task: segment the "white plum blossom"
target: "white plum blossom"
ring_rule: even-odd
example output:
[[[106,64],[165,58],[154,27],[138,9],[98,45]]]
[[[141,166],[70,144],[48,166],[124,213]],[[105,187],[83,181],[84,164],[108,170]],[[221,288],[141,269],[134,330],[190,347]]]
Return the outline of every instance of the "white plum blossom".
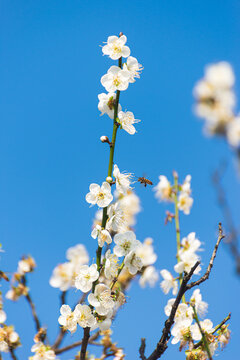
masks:
[[[142,263],[144,267],[151,265],[155,263],[157,259],[157,256],[152,245],[153,241],[153,239],[149,237],[145,239],[143,243],[140,243],[139,247],[137,247],[136,251],[136,255],[141,258]]]
[[[190,332],[189,328],[191,324],[191,319],[185,319],[181,321],[176,323],[175,323],[171,331],[173,338],[171,342],[173,344],[179,343],[177,342],[181,341],[185,341],[184,340],[188,335]]]
[[[31,360],[55,360],[56,358],[56,356],[54,352],[51,348],[52,347],[47,346],[41,342],[38,342],[32,346],[31,351],[31,352],[35,352],[35,355],[29,358]]]
[[[233,86],[235,81],[235,77],[231,66],[229,63],[223,61],[218,63],[207,66],[205,71],[205,75],[206,81],[216,87],[223,88],[229,88]]]
[[[227,139],[230,145],[235,148],[239,148],[240,146],[240,116],[239,116],[235,118],[228,124],[227,129],[226,136],[227,134]]]
[[[61,314],[59,318],[58,319],[59,324],[63,326],[65,330],[66,329],[68,330],[72,333],[74,333],[76,331],[77,327],[77,318],[75,312],[72,312],[70,306],[64,304],[64,305],[61,306],[60,311]]]
[[[132,191],[128,191],[126,195],[122,196],[119,197],[118,202],[120,205],[123,212],[123,222],[120,229],[121,232],[127,231],[131,228],[130,227],[135,225],[136,221],[136,214],[140,212],[141,210],[139,197]]]
[[[78,245],[69,248],[66,253],[66,258],[73,263],[79,265],[83,265],[88,263],[89,261],[89,256],[85,246],[82,244],[76,244]]]
[[[192,232],[188,234],[188,236],[183,238],[181,242],[181,247],[178,253],[179,256],[181,257],[185,252],[189,252],[193,253],[199,250],[201,243],[196,237],[196,236],[195,232]]]
[[[175,320],[175,323],[186,319],[190,319],[192,323],[193,315],[193,311],[191,307],[190,307],[185,303],[180,303],[177,309],[174,320]],[[173,305],[176,299],[174,298],[170,299],[169,299],[167,304],[164,308],[164,313],[165,311],[166,316],[170,316],[170,315],[172,308]]]
[[[125,195],[130,188],[131,180],[131,174],[120,173],[120,171],[117,165],[116,164],[114,165],[113,176],[115,177],[116,181],[116,188],[119,194],[123,194]]]
[[[102,93],[98,95],[99,102],[98,104],[98,108],[102,115],[106,113],[112,120],[114,117],[114,108],[116,97],[116,93],[112,92],[111,92],[107,94],[106,93]],[[118,104],[118,111],[122,111],[120,110],[122,109],[120,104]]]
[[[119,257],[126,256],[131,251],[135,251],[138,246],[140,246],[140,243],[137,239],[136,241],[136,236],[134,232],[132,231],[127,231],[127,232],[116,234],[114,237],[114,241],[116,245],[113,250],[114,254],[118,256]]]
[[[104,229],[99,225],[96,225],[92,231],[91,235],[95,240],[96,238],[98,239],[98,243],[99,247],[103,247],[105,243],[109,244],[113,241],[112,240],[111,236],[108,230]]]
[[[127,254],[124,260],[124,263],[126,267],[131,275],[135,275],[138,271],[140,271],[143,266],[141,258],[137,256],[135,252],[133,251],[131,251],[131,252]]]
[[[207,311],[208,305],[206,302],[202,301],[202,296],[200,292],[200,289],[195,289],[197,290],[194,290],[193,294],[190,300],[191,307],[192,306],[194,306],[196,311],[200,316],[204,316],[205,315]]]
[[[51,286],[55,288],[59,288],[61,291],[65,291],[69,289],[72,285],[73,280],[74,268],[74,264],[70,262],[66,262],[55,267],[52,275],[49,282]]]
[[[125,45],[127,41],[127,37],[124,35],[119,36],[121,37],[115,36],[109,36],[107,41],[107,45],[103,46],[102,51],[104,55],[108,55],[112,60],[116,60],[122,57],[126,58],[127,57],[130,55],[130,51],[129,47]]]
[[[142,69],[143,69],[141,64],[139,64],[136,58],[131,56],[129,56],[126,63],[124,63],[123,68],[124,69],[129,71],[130,75],[130,77],[129,82],[131,83],[135,82],[135,78],[140,78],[140,75],[139,75]]]
[[[190,326],[190,330],[192,335],[192,338],[196,341],[198,341],[202,339],[202,336],[199,327],[197,323],[194,324]],[[213,332],[213,324],[211,320],[207,319],[203,320],[205,321],[200,321],[200,325],[202,330],[206,333],[210,333]]]
[[[185,215],[189,215],[190,214],[190,210],[192,206],[193,202],[193,198],[191,198],[187,192],[182,192],[179,194],[178,201],[178,208],[183,211]]]
[[[18,267],[17,272],[22,275],[26,274],[24,273],[28,273],[32,271],[36,266],[35,260],[30,256],[29,256],[25,258],[24,258],[18,262]]]
[[[134,118],[134,114],[132,112],[128,111],[127,112],[119,111],[118,116],[118,122],[121,126],[121,128],[122,128],[131,135],[135,134],[136,132],[136,130],[134,126],[132,126],[136,123],[137,123],[141,121]]]
[[[121,206],[119,201],[118,201],[115,203],[110,205],[107,210],[108,218],[107,224],[106,226],[108,230],[112,230],[116,232],[122,231],[121,230],[123,227],[124,229],[124,213]]]
[[[118,258],[115,254],[111,254],[111,250],[110,249],[106,251],[105,258],[104,274],[107,279],[112,280],[117,276],[118,272]]]
[[[151,286],[149,287],[154,287],[159,278],[158,272],[156,270],[154,266],[147,266],[147,267],[144,271],[139,280],[139,283],[142,288],[143,288],[147,285]]]
[[[97,266],[96,264],[92,264],[90,267],[86,265],[79,267],[79,272],[75,279],[75,287],[85,293],[91,290],[92,286],[92,283],[97,280],[99,276],[99,272],[97,270]]]
[[[107,74],[103,75],[101,79],[101,84],[105,87],[106,91],[111,92],[115,92],[116,90],[123,91],[127,89],[129,85],[129,81],[130,75],[128,71],[124,70],[117,66],[111,66],[108,71]]]
[[[160,271],[160,273],[164,280],[160,283],[161,288],[165,294],[168,294],[171,289],[172,289],[172,294],[175,295],[177,294],[178,289],[178,285],[177,281],[168,270],[164,269]]]
[[[90,185],[89,189],[90,191],[86,196],[86,201],[91,204],[93,205],[97,204],[98,206],[103,208],[108,206],[111,202],[113,199],[113,197],[111,193],[111,187],[108,182],[103,182],[102,186],[101,187],[97,184],[94,183]]]
[[[111,293],[111,289],[107,286],[104,284],[97,284],[95,288],[94,295],[93,293],[89,294],[88,299],[90,305],[94,306],[96,311],[99,315],[104,316],[108,314],[109,310],[113,308],[114,306],[114,301]]]
[[[194,253],[188,251],[181,254],[180,261],[174,266],[174,270],[178,273],[183,273],[184,271],[188,273],[190,272],[191,268],[195,265],[198,260],[199,262],[199,256]],[[201,266],[199,264],[198,267],[195,269],[194,274],[198,274],[201,270]]]
[[[74,310],[74,313],[76,317],[78,324],[83,328],[89,327],[93,327],[96,323],[96,320],[92,313],[92,312],[89,306],[87,305],[85,305],[77,304]]]
[[[172,191],[172,187],[166,176],[162,175],[160,175],[159,178],[159,182],[154,188],[154,189],[156,193],[155,195],[159,201],[172,201],[171,196]]]

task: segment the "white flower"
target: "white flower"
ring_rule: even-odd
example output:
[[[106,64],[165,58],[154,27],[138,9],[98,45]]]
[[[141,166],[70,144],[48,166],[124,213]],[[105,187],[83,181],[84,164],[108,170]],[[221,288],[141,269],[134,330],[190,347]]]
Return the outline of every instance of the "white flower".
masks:
[[[75,287],[85,293],[91,290],[92,286],[92,283],[97,280],[99,276],[99,272],[97,270],[97,266],[96,264],[92,264],[90,267],[86,265],[81,266],[79,269],[79,273],[76,277],[75,282]]]
[[[123,233],[117,234],[114,237],[114,241],[116,245],[113,250],[114,254],[120,257],[123,256],[125,256],[131,251],[137,250],[136,249],[139,245],[140,247],[140,243],[137,239],[136,241],[136,236],[134,232],[132,231],[128,231]]]
[[[65,291],[69,289],[72,285],[73,276],[74,270],[74,264],[70,262],[66,262],[66,263],[61,264],[54,268],[53,273],[51,277],[49,282],[51,286],[55,288],[59,288],[61,291]]]
[[[117,66],[111,66],[107,73],[108,74],[103,75],[101,79],[101,84],[105,87],[106,91],[111,92],[115,92],[116,90],[123,91],[127,89],[129,84],[129,79],[130,75],[128,71],[124,70]]]
[[[174,266],[174,270],[178,273],[183,273],[183,271],[189,273],[191,269],[196,263],[199,259],[199,256],[198,256],[194,253],[187,251],[183,253],[182,253],[180,257],[180,262]],[[194,274],[198,274],[201,270],[201,266],[199,264],[198,267],[195,269]]]
[[[191,193],[191,175],[187,175],[185,179],[183,185],[182,183],[181,191],[190,195]]]
[[[175,323],[171,331],[173,338],[171,342],[173,344],[175,344],[183,340],[183,342],[185,338],[189,333],[189,327],[191,324],[191,319],[184,319],[183,321]]]
[[[197,323],[194,323],[196,324],[190,326],[190,332],[191,330],[192,338],[196,341],[198,341],[202,339],[202,336]],[[200,321],[200,325],[202,330],[207,333],[211,333],[214,329],[213,328],[213,324],[211,320],[207,319],[203,320],[205,321]]]
[[[77,321],[76,314],[70,310],[72,309],[67,305],[62,305],[60,309],[61,316],[58,319],[59,324],[63,326],[65,330],[66,329],[68,330],[72,333],[74,333],[76,331],[77,327]]]
[[[152,245],[153,241],[153,239],[149,237],[145,239],[143,244],[141,243],[139,247],[136,250],[136,255],[141,258],[143,266],[145,267],[149,265],[151,265],[155,263],[157,259],[157,256]]]
[[[135,82],[135,78],[140,78],[140,76],[139,74],[143,68],[142,69],[142,65],[138,63],[137,59],[135,57],[129,56],[126,63],[124,63],[123,68],[124,69],[129,71],[130,75],[130,77],[129,82],[131,83]]]
[[[105,243],[109,244],[113,241],[112,240],[110,233],[105,229],[101,229],[103,228],[99,225],[96,225],[91,234],[91,235],[94,239],[98,238],[98,243],[99,247],[103,247]]]
[[[188,234],[188,236],[183,238],[181,242],[181,247],[178,253],[178,254],[180,257],[186,252],[194,253],[194,252],[198,251],[200,246],[201,246],[201,242],[194,236],[196,236],[195,232],[192,232]]]
[[[134,114],[132,112],[128,111],[127,112],[119,111],[118,116],[118,121],[122,128],[127,132],[132,135],[135,134],[136,130],[133,124],[140,122],[141,121],[134,118]]]
[[[8,345],[6,341],[0,339],[0,352],[8,352],[9,350],[9,349]]]
[[[205,315],[207,311],[208,305],[206,302],[202,301],[202,296],[200,292],[200,289],[195,289],[197,290],[194,290],[193,294],[190,300],[190,304],[195,307],[196,311],[200,316],[204,316]]]
[[[107,94],[103,93],[99,94],[98,97],[99,101],[98,106],[98,108],[102,115],[106,113],[112,120],[114,117],[114,104],[115,106],[116,93],[112,92]],[[120,104],[118,104],[118,111],[122,111],[120,110],[122,109]]]
[[[21,259],[18,263],[18,267],[17,271],[19,274],[23,274],[27,273],[31,271],[31,267],[29,263],[24,259],[22,261]]]
[[[74,310],[74,313],[77,319],[78,324],[83,328],[90,327],[94,326],[96,324],[96,320],[92,313],[92,312],[89,306],[85,305],[77,304]]]
[[[4,323],[6,321],[7,317],[7,316],[4,310],[0,309],[0,324]]]
[[[126,267],[131,275],[135,275],[138,271],[140,271],[143,266],[141,258],[137,256],[135,252],[133,251],[131,251],[131,252],[127,254],[124,260],[124,263]]]
[[[104,284],[97,284],[95,288],[94,295],[93,293],[89,294],[88,299],[89,303],[93,306],[94,306],[97,313],[101,316],[106,316],[109,311],[110,308],[111,310],[114,306],[114,301],[111,294],[111,289]]]
[[[117,165],[116,164],[114,165],[113,176],[115,177],[116,181],[116,185],[117,191],[121,194],[126,194],[127,192],[130,188],[131,180],[130,182],[131,174],[128,174],[120,173],[120,171]]]
[[[193,202],[193,198],[190,197],[188,193],[184,192],[181,192],[178,198],[178,208],[183,211],[185,215],[189,215],[190,214],[190,210],[192,206]]]
[[[206,81],[213,85],[213,86],[221,88],[229,88],[233,86],[235,81],[235,77],[231,66],[229,63],[223,61],[215,64],[208,65],[205,70],[205,75]]]
[[[91,184],[89,188],[90,192],[86,195],[86,201],[91,204],[93,205],[97,204],[100,207],[107,207],[113,199],[113,197],[111,193],[111,187],[108,182],[103,182],[102,186],[101,187],[97,184]]]
[[[88,263],[89,261],[89,256],[87,251],[84,245],[82,244],[76,244],[78,245],[69,248],[66,253],[66,258],[73,263],[79,265],[83,265]]]
[[[144,271],[139,280],[139,282],[140,286],[144,288],[147,285],[151,286],[149,287],[154,287],[156,282],[157,282],[159,277],[157,272],[154,266],[148,266]]]
[[[119,201],[114,204],[112,204],[108,207],[107,211],[108,217],[107,226],[106,226],[108,230],[112,230],[116,232],[122,231],[121,230],[123,226],[124,228],[124,214],[121,206]]]
[[[171,197],[172,187],[166,176],[162,175],[160,175],[159,178],[159,182],[154,188],[154,189],[156,192],[155,196],[161,201],[171,201]]]
[[[230,145],[234,147],[240,147],[240,117],[236,117],[231,121],[227,127],[227,138]]]
[[[172,287],[172,294],[175,295],[177,294],[178,289],[178,285],[177,281],[176,281],[168,270],[164,269],[160,271],[160,273],[164,280],[160,283],[160,285],[162,289],[165,294],[168,294]]]
[[[139,197],[132,191],[128,191],[126,195],[119,197],[118,201],[120,205],[123,212],[123,222],[121,226],[120,231],[118,229],[118,232],[122,232],[130,230],[129,229],[129,227],[134,226],[136,222],[136,214],[141,210]]]
[[[186,319],[190,319],[192,323],[193,316],[193,312],[191,307],[184,303],[180,303],[177,309],[174,320],[176,322],[174,323],[180,322]],[[169,317],[172,309],[172,307],[176,299],[174,298],[170,299],[169,299],[167,304],[164,309],[165,314]]]
[[[104,55],[109,55],[110,58],[114,60],[116,60],[122,57],[126,58],[127,57],[130,55],[130,50],[128,46],[124,46],[127,41],[127,37],[124,35],[123,35],[119,37],[115,36],[109,36],[107,41],[107,45],[103,46],[102,51]]]
[[[9,339],[10,343],[15,344],[19,341],[19,336],[17,332],[16,331],[12,331],[9,336]]]
[[[55,360],[56,358],[56,356],[54,352],[50,347],[45,345],[41,342],[38,342],[32,346],[31,351],[36,353],[35,355],[29,358],[29,359],[34,360]]]
[[[105,259],[104,274],[107,279],[112,280],[117,276],[118,272],[118,258],[115,254],[111,254],[111,250],[110,249],[106,252],[105,257]]]

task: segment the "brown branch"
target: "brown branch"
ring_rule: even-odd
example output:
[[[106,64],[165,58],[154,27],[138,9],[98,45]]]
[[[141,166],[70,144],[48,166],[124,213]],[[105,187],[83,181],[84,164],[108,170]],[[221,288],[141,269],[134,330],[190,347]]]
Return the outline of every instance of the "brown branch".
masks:
[[[83,336],[81,349],[80,356],[80,360],[85,360],[86,356],[86,354],[88,343],[90,336],[90,329],[91,328],[88,327],[84,328],[84,332]]]
[[[141,341],[141,345],[139,349],[140,357],[142,360],[146,360],[145,351],[146,343],[145,338],[142,338]]]
[[[10,345],[9,349],[10,355],[11,353],[11,357],[13,360],[17,360],[17,358],[12,347]]]
[[[82,344],[82,340],[79,341],[64,347],[60,349],[56,349],[55,352],[56,355],[72,349],[81,345]],[[89,340],[89,344],[93,345],[97,345],[95,343],[95,340],[99,337],[100,333],[100,331],[97,332],[91,336]]]
[[[32,315],[35,323],[35,325],[37,332],[39,331],[41,327],[40,322],[37,315],[35,306],[33,302],[29,293],[25,296],[25,297],[31,308]]]
[[[225,236],[224,234],[223,236],[222,226],[220,222],[219,224],[219,233],[217,242],[214,248],[214,250],[211,257],[206,273],[198,280],[187,285],[187,289],[191,289],[193,287],[200,285],[200,284],[208,279],[212,268],[213,266],[214,259],[215,259],[218,248],[221,241]]]

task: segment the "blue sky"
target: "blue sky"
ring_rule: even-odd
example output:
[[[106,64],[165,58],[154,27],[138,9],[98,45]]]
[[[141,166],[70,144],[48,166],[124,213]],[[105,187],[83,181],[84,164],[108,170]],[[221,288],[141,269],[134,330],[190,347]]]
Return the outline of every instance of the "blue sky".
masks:
[[[121,95],[121,104],[124,110],[132,111],[141,122],[137,125],[138,133],[133,137],[121,131],[118,135],[115,160],[120,168],[140,176],[146,174],[155,184],[160,173],[170,177],[173,169],[177,170],[182,180],[189,172],[192,176],[194,204],[191,214],[181,218],[182,237],[193,230],[204,244],[203,266],[207,264],[216,239],[217,222],[223,221],[211,182],[211,174],[224,158],[230,163],[224,181],[236,222],[239,211],[239,182],[231,151],[221,139],[207,139],[202,132],[202,124],[193,114],[192,87],[202,75],[205,64],[223,60],[230,61],[237,76],[236,91],[238,96],[240,88],[239,16],[240,0],[185,1],[89,1],[1,0],[0,5],[1,54],[0,59],[0,112],[1,120],[0,143],[0,204],[0,239],[6,252],[1,257],[1,270],[14,271],[21,255],[31,253],[38,265],[36,272],[30,276],[29,285],[43,324],[48,325],[50,339],[54,339],[57,329],[57,319],[59,312],[58,291],[49,286],[48,280],[55,265],[64,261],[66,248],[84,242],[93,258],[95,254],[95,245],[89,235],[95,209],[90,209],[84,199],[90,183],[103,181],[107,173],[108,150],[99,140],[100,135],[111,135],[112,124],[107,117],[99,117],[97,94],[104,91],[100,83],[100,78],[114,62],[102,55],[100,45],[111,35],[121,32],[127,35],[132,53],[144,67],[141,78]],[[113,338],[125,349],[128,359],[137,359],[140,337],[147,337],[147,353],[151,351],[159,338],[165,317],[163,310],[168,298],[162,294],[158,285],[155,289],[143,290],[135,283],[130,290],[128,302],[120,313],[113,327]],[[231,311],[232,338],[229,347],[220,355],[222,360],[236,358],[239,338],[239,300],[240,279],[236,277],[232,259],[224,245],[220,249],[210,280],[201,287],[204,299],[209,302],[209,316],[216,324]],[[143,211],[139,214],[136,229],[137,236],[142,242],[147,235],[153,237],[158,255],[157,268],[173,268],[176,243],[173,226],[164,226],[164,211],[171,208],[157,202],[151,189],[135,185],[136,192],[141,198]],[[33,340],[33,327],[27,306],[22,298],[17,304],[6,303],[9,323],[14,323],[24,345],[17,351],[19,359],[28,358]],[[168,360],[184,358],[184,354],[179,354],[176,346],[170,346],[167,355]],[[73,359],[73,353],[67,353],[62,359]],[[78,295],[73,292],[69,298],[69,302]],[[83,335],[78,332],[73,339],[79,338]]]

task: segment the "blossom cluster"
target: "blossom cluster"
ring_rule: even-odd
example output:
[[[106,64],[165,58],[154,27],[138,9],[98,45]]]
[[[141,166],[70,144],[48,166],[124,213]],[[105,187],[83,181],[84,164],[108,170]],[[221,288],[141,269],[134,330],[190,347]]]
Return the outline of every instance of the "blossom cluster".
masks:
[[[203,79],[199,80],[194,88],[194,95],[196,99],[195,111],[197,115],[206,120],[206,130],[208,134],[219,134],[225,136],[229,144],[234,148],[239,148],[240,144],[240,116],[235,114],[234,110],[236,102],[235,94],[233,88],[235,82],[235,78],[233,70],[230,64],[226,62],[220,62],[218,63],[209,65],[206,67]]]

